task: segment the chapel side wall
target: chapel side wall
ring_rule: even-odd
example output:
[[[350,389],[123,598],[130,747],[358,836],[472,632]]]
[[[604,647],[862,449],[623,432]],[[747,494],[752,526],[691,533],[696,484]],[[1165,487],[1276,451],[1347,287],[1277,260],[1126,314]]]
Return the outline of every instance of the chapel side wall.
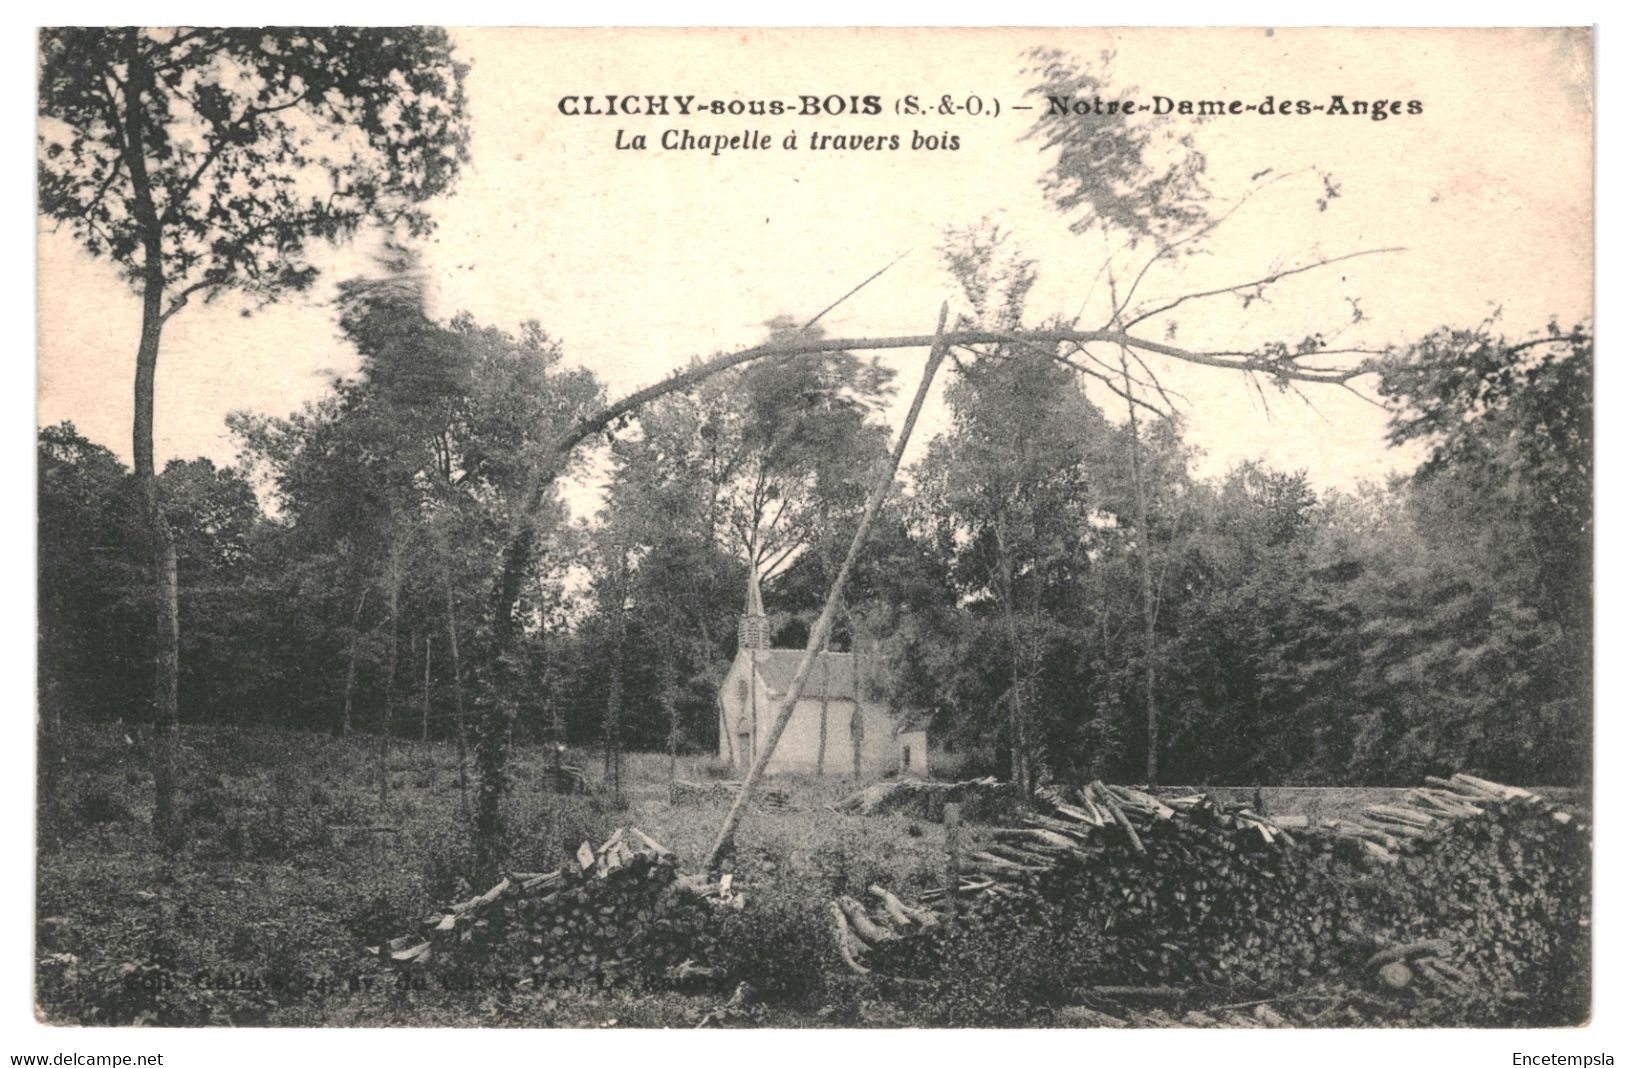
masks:
[[[740,661],[737,657],[721,684],[719,694],[719,721],[718,758],[725,762],[732,761],[737,767],[740,758],[737,752],[737,735],[741,718],[741,712],[737,696],[738,681],[743,675]]]
[[[886,706],[865,702],[864,715],[863,777],[867,780],[896,772],[900,756],[897,741],[896,720]],[[850,769],[850,757],[846,766]]]

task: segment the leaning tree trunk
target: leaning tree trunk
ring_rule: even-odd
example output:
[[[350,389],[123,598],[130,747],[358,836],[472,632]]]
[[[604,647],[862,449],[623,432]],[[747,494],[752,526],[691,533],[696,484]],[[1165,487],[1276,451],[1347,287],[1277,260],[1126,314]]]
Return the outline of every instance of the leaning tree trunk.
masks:
[[[765,743],[759,744],[754,761],[719,830],[718,836],[706,860],[705,869],[714,871],[730,848],[743,809],[749,802],[804,690],[816,653],[827,640],[837,606],[880,507],[889,493],[931,384],[947,352],[944,331],[948,308],[944,303],[918,388],[895,445],[888,465],[872,489],[840,570],[833,583]]]

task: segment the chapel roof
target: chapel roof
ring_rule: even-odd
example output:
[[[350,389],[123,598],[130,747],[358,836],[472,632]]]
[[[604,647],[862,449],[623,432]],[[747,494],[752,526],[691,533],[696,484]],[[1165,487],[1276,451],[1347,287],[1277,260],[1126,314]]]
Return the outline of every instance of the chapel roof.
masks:
[[[825,652],[817,655],[803,692],[803,697],[811,698],[854,699],[858,697],[853,658],[850,653]],[[756,670],[769,691],[777,697],[787,693],[804,650],[794,649],[768,649],[755,652]]]

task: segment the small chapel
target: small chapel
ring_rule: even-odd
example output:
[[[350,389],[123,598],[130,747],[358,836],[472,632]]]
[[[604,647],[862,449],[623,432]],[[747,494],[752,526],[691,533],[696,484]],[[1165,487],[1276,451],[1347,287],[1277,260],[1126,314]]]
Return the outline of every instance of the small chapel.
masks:
[[[873,684],[880,667],[877,657],[824,651],[816,656],[807,682],[767,768],[767,772],[817,772],[821,746],[824,773],[865,778],[893,774],[927,776],[927,734],[920,715],[890,707]],[[755,759],[759,740],[765,739],[787,694],[804,650],[770,648],[770,630],[754,570],[748,582],[745,610],[739,621],[738,650],[719,694],[719,757],[743,774]]]

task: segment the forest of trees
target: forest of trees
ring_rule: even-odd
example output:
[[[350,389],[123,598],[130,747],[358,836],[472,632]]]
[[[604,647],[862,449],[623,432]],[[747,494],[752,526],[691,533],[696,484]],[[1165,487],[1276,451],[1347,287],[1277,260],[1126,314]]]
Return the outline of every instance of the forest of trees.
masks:
[[[1572,783],[1590,776],[1592,347],[1587,329],[1552,326],[1548,336],[1512,342],[1485,331],[1440,331],[1389,357],[1377,371],[1394,443],[1421,441],[1427,456],[1413,476],[1354,492],[1318,491],[1302,473],[1243,463],[1218,479],[1197,478],[1178,420],[1108,415],[1064,366],[1042,352],[988,351],[961,364],[946,393],[951,419],[886,505],[849,589],[831,647],[875,649],[894,701],[932,710],[931,730],[972,764],[1007,775],[1023,760],[1034,777],[1144,779],[1148,677],[1157,688],[1161,780],[1194,783],[1390,783],[1463,766],[1513,782]],[[363,357],[362,372],[287,418],[233,417],[241,465],[171,461],[159,477],[179,560],[181,719],[210,726],[466,738],[465,692],[495,654],[482,609],[524,475],[562,428],[602,402],[603,388],[535,325],[514,336],[463,318],[429,319],[403,257],[379,280],[343,286],[342,327]],[[715,686],[732,652],[748,566],[758,566],[779,645],[805,641],[890,436],[881,416],[892,382],[878,362],[846,352],[746,365],[654,402],[613,429],[601,512],[575,520],[554,496],[522,584],[520,662],[506,667],[518,738],[641,750],[714,750]],[[40,431],[41,691],[45,720],[152,718],[139,487],[111,452],[62,423]],[[1154,628],[1142,627],[1140,553],[1150,562]],[[1016,700],[1026,744],[1011,744]]]
[[[1197,302],[1268,303],[1283,282],[1391,248],[1312,253],[1169,299],[1139,294],[1148,273],[1203,252],[1219,227],[1264,191],[1308,178],[1320,212],[1341,194],[1329,174],[1260,170],[1229,198],[1216,195],[1194,135],[1153,123],[1046,112],[1027,133],[1048,160],[1038,191],[1078,239],[1110,303],[1095,323],[1038,319],[1025,306],[1038,271],[988,226],[945,230],[942,254],[959,289],[934,334],[838,341],[788,315],[769,322],[756,348],[710,355],[616,400],[537,323],[513,333],[463,315],[436,319],[415,252],[470,154],[463,64],[444,30],[50,30],[41,35],[39,209],[140,297],[129,467],[65,422],[39,433],[40,696],[45,729],[72,718],[152,725],[155,829],[171,849],[179,842],[180,726],[369,733],[387,769],[392,738],[455,739],[478,789],[475,835],[495,864],[509,745],[602,746],[613,790],[621,750],[712,751],[718,678],[731,656],[748,574],[760,575],[778,642],[862,646],[894,702],[928,712],[933,737],[969,767],[1007,775],[1025,789],[1052,777],[1199,783],[1390,783],[1457,767],[1513,782],[1572,783],[1590,776],[1593,347],[1588,324],[1509,338],[1495,320],[1374,349],[1343,337],[1364,318],[1320,322],[1320,309],[1232,343],[1175,340]],[[362,366],[297,413],[232,415],[239,462],[155,461],[154,398],[165,325],[192,302],[240,301],[244,310],[311,290],[315,248],[365,234],[385,249],[376,272],[337,287],[336,322]],[[1281,392],[1373,382],[1390,412],[1390,441],[1424,454],[1413,475],[1356,492],[1320,491],[1300,472],[1248,464],[1206,479],[1153,363],[1202,365]],[[913,425],[887,426],[896,383],[876,351],[929,349],[916,406],[942,366],[947,422],[890,494],[889,472]],[[1035,93],[1086,96],[1102,87],[1105,66],[1043,49],[1026,56]],[[603,483],[587,515],[563,491]]]

